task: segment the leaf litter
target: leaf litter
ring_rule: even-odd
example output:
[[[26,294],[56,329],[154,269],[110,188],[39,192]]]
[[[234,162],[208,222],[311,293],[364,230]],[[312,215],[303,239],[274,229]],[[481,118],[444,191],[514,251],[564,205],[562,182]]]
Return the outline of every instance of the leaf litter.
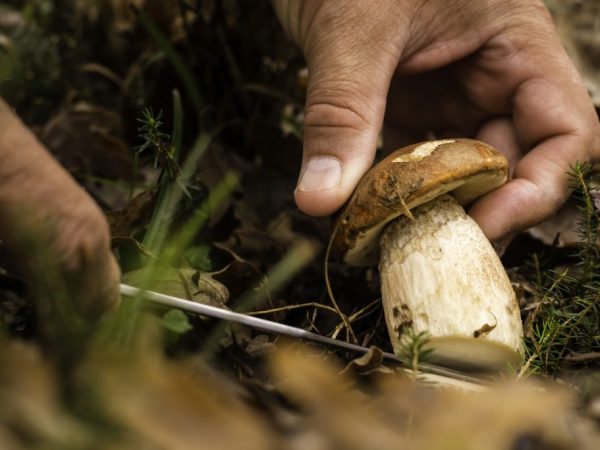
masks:
[[[305,63],[278,27],[268,5],[229,1],[64,1],[10,2],[0,8],[0,54],[25,54],[31,58],[0,58],[0,89],[53,152],[102,205],[107,215],[125,282],[144,287],[150,277],[154,290],[219,307],[239,309],[323,334],[344,336],[342,319],[328,299],[320,256],[329,234],[329,220],[305,217],[295,209],[292,194],[301,157],[302,106],[306,81]],[[535,334],[551,320],[578,321],[578,334],[594,330],[583,326],[591,299],[579,291],[596,282],[558,243],[587,252],[592,246],[582,247],[578,225],[595,211],[573,208],[564,221],[545,231],[541,244],[524,233],[504,255],[527,323],[533,350],[531,362],[541,380],[525,371],[517,384],[510,379],[470,393],[417,375],[419,350],[413,351],[415,373],[384,365],[380,351],[389,350],[380,308],[377,271],[330,264],[331,289],[362,344],[373,348],[361,358],[295,344],[239,326],[226,326],[164,308],[131,309],[140,324],[123,345],[119,321],[109,317],[83,328],[65,327],[53,317],[46,298],[32,298],[0,244],[0,448],[115,449],[136,448],[411,449],[596,449],[600,440],[600,381],[597,376],[599,343],[596,335]],[[597,85],[596,26],[588,12],[595,2],[570,2],[550,5],[594,96]],[[146,108],[162,112],[161,138],[181,168],[199,141],[204,146],[187,179],[166,173],[164,161],[153,164],[156,154],[140,153],[139,120]],[[165,224],[166,247],[145,244],[168,186],[181,197]],[[240,179],[216,204],[206,204],[230,172]],[[562,318],[556,315],[568,297],[589,302]],[[580,284],[558,277],[547,279],[539,273],[567,267]],[[541,249],[537,263],[522,255],[522,248]],[[185,224],[201,223],[190,237]],[[173,90],[182,97],[179,113]],[[597,192],[591,189],[592,204],[597,203]],[[185,246],[172,240],[183,235]]]

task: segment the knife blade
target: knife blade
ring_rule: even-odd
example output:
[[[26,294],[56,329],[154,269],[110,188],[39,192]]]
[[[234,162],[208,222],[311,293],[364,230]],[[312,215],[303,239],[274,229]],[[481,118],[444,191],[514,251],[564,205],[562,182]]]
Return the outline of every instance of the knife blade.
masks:
[[[190,313],[240,324],[271,334],[286,336],[301,340],[317,343],[327,347],[351,352],[357,354],[366,354],[370,349],[366,347],[321,335],[296,327],[213,306],[195,302],[157,292],[144,290],[125,284],[120,284],[120,291],[122,296],[130,298],[142,298],[146,301],[154,304],[177,309]],[[483,386],[488,384],[486,380],[475,376],[429,363],[419,363],[419,369],[423,372],[473,385]],[[394,353],[382,352],[383,359],[387,362],[407,368],[406,363]]]

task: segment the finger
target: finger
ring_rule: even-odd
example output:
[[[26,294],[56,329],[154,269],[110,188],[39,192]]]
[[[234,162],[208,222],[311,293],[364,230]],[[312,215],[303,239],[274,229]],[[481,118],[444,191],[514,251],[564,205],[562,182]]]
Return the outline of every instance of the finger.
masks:
[[[101,215],[97,214],[92,220],[86,223],[78,222],[68,224],[72,229],[63,229],[63,233],[71,232],[71,242],[59,242],[66,257],[63,261],[59,261],[65,273],[70,296],[73,302],[83,314],[89,317],[96,317],[110,310],[116,306],[119,298],[119,284],[121,273],[118,265],[110,249],[110,240],[107,226]]]
[[[496,240],[510,233],[522,230],[542,221],[555,213],[569,197],[569,170],[577,162],[589,162],[599,153],[598,126],[586,92],[567,80],[560,78],[556,81],[536,81],[523,83],[515,100],[514,119],[514,136],[505,138],[509,147],[510,141],[516,137],[520,144],[533,147],[514,167],[514,179],[504,186],[481,199],[471,208],[470,214],[479,224],[490,240]]]
[[[519,50],[505,66],[506,76],[516,81],[512,103],[512,114],[515,134],[521,147],[529,151],[515,167],[513,181],[477,202],[470,212],[491,240],[513,231],[521,230],[540,222],[556,212],[569,195],[569,169],[577,162],[593,161],[600,153],[600,134],[595,111],[584,86],[561,46],[557,36],[549,27],[545,33],[541,25],[536,39],[516,36],[514,42]]]
[[[96,317],[114,309],[118,306],[120,295],[119,282],[120,284],[120,269],[113,255],[109,252],[101,262],[102,265],[95,270],[101,273],[97,277],[98,282],[92,285],[95,289],[91,290],[91,295],[89,295],[89,301],[86,307],[86,313],[90,314]],[[90,294],[89,288],[86,294]]]
[[[514,179],[505,185],[482,198],[473,205],[469,213],[478,223],[488,238],[493,241],[500,239],[512,232],[525,229],[554,214],[566,200],[569,194],[569,167],[578,159],[577,154],[581,154],[582,144],[577,136],[561,136],[547,141],[528,154],[517,166]]]
[[[491,145],[500,151],[507,159],[509,163],[509,171],[511,178],[518,162],[522,156],[522,152],[512,121],[508,118],[495,118],[483,124],[477,133],[476,138]]]
[[[309,86],[305,112],[303,161],[295,196],[299,208],[308,214],[320,216],[330,214],[342,205],[350,195],[359,180],[372,164],[385,107],[386,94],[392,71],[381,70],[373,64],[363,65],[356,67],[333,66],[312,74]]]
[[[396,37],[403,28],[396,25],[401,19],[377,21],[383,24],[388,23],[386,33],[376,27],[367,27],[356,10],[367,9],[367,5],[357,4],[351,14],[337,15],[330,11],[333,22],[325,28],[322,22],[319,29],[307,34],[303,45],[310,73],[304,121],[304,146],[302,166],[295,194],[296,201],[300,209],[309,214],[318,216],[330,214],[340,207],[348,198],[359,180],[372,164],[383,119],[389,85],[400,55],[401,47]],[[362,27],[361,32],[357,32],[357,27]]]
[[[513,183],[482,198],[470,208],[469,213],[473,219],[477,222],[488,238],[498,245],[500,252],[503,252],[513,233],[505,233],[503,227],[495,227],[498,223],[497,215],[506,216],[506,210],[516,203],[515,189],[518,193],[526,187],[520,188]],[[491,145],[504,154],[509,163],[509,177],[512,177],[515,168],[522,155],[514,127],[511,120],[507,118],[497,118],[487,122],[479,129],[476,138]]]
[[[500,151],[507,159],[509,163],[509,178],[512,178],[515,168],[522,155],[522,152],[512,122],[509,118],[497,118],[488,121],[482,125],[477,134],[476,138],[491,145]],[[497,221],[492,217],[494,212],[491,208],[495,208],[495,204],[502,201],[502,197],[498,200],[491,196],[491,207],[483,200],[471,208],[469,213],[479,225],[487,236],[493,241],[495,250],[501,256],[515,235],[514,232],[499,232],[493,228]],[[511,200],[514,200],[510,192],[508,195]]]
[[[12,112],[0,100],[0,161],[0,181],[0,233],[24,274],[28,275],[37,289],[46,290],[53,294],[59,289],[66,290],[78,311],[92,317],[115,305],[118,299],[119,268],[111,252],[108,226],[102,212],[88,195],[54,159]]]

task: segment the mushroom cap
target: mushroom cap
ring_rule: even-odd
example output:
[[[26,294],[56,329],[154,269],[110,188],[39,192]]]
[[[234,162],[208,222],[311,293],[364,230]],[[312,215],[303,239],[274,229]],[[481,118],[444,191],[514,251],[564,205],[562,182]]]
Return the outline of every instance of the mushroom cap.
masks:
[[[387,223],[414,208],[446,193],[450,193],[464,206],[505,183],[508,177],[508,161],[498,150],[480,141],[459,138],[422,142],[396,150],[369,170],[358,184],[353,194],[335,220],[331,253],[334,258],[353,266],[377,265],[379,254],[379,236]]]

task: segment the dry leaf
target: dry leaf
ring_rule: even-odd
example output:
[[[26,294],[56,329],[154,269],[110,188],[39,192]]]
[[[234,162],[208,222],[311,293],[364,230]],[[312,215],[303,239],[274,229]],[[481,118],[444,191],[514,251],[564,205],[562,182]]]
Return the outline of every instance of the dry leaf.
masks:
[[[354,359],[347,364],[342,373],[351,372],[364,375],[368,375],[374,373],[382,373],[389,374],[395,372],[391,369],[383,365],[383,351],[377,347],[371,346],[367,352],[359,357]]]
[[[120,119],[116,113],[99,107],[84,103],[79,103],[69,106],[51,119],[41,132],[40,139],[70,173],[91,174],[124,180],[130,179],[133,172],[131,153],[128,147],[117,135]]]
[[[307,351],[287,347],[277,352],[272,359],[272,370],[283,392],[288,395],[308,413],[305,419],[304,426],[318,435],[318,440],[321,444],[320,448],[353,450],[358,449],[382,450],[407,449],[407,443],[400,427],[394,428],[383,421],[364,394],[348,388],[353,384],[351,380],[339,374],[339,368],[323,358]]]
[[[107,404],[112,414],[122,425],[144,437],[147,442],[157,447],[172,450],[195,450],[199,449],[226,450],[239,448],[262,450],[281,448],[275,445],[275,441],[266,423],[235,395],[225,389],[225,385],[214,378],[199,378],[202,374],[193,375],[185,367],[160,360],[142,359],[135,361],[123,361],[111,364],[111,371],[101,371],[99,379],[104,397],[108,399]]]
[[[194,269],[184,269],[163,268],[155,273],[152,278],[152,282],[149,288],[154,291],[180,298],[189,300],[217,307],[224,308],[229,298],[229,292],[226,286],[213,278],[211,274],[207,273],[203,273]],[[122,277],[122,282],[137,287],[141,287],[147,278],[148,269],[140,269],[125,273]]]
[[[92,440],[78,421],[69,415],[62,403],[59,380],[48,362],[40,354],[37,348],[23,343],[0,341],[0,418],[0,448],[8,450],[32,448],[34,444],[51,445],[55,448],[66,448],[70,446],[83,448],[91,444]]]
[[[106,213],[107,220],[110,228],[111,236],[116,237],[127,237],[137,228],[145,224],[151,217],[157,195],[157,188],[146,190],[137,195],[128,203],[126,207],[118,211]]]

